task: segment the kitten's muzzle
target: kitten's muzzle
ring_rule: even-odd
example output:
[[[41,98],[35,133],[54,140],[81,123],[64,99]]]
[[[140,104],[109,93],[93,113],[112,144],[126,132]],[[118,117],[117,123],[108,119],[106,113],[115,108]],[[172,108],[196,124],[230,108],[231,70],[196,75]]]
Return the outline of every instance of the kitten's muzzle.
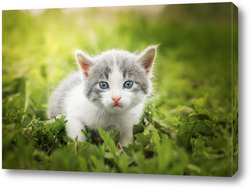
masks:
[[[121,98],[122,97],[111,97],[112,99],[115,103],[113,107],[120,107],[120,105],[118,103]]]

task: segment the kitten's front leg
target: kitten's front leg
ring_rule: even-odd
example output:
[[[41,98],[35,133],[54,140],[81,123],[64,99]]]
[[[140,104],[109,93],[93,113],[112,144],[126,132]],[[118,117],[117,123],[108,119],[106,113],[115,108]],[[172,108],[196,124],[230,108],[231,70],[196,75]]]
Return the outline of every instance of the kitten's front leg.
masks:
[[[124,132],[121,133],[121,134],[119,142],[120,142],[122,146],[126,146],[126,147],[130,144],[132,143],[133,135],[133,126],[128,127]]]
[[[83,124],[79,119],[72,117],[66,119],[68,119],[68,122],[66,124],[66,131],[68,136],[74,140],[75,140],[75,137],[78,136],[78,141],[86,142],[84,141],[86,141],[86,137],[82,134],[81,129],[84,129],[85,131],[85,128]]]

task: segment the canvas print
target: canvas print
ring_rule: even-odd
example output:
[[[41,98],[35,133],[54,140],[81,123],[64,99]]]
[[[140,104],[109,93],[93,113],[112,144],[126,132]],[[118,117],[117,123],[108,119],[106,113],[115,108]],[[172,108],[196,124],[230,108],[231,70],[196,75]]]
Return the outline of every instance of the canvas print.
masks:
[[[65,171],[177,175],[208,176],[231,177],[238,171],[238,8],[232,3],[205,3],[203,4],[154,5],[137,6],[101,7],[29,10],[3,10],[2,15],[2,150],[2,168],[8,169],[48,170]]]

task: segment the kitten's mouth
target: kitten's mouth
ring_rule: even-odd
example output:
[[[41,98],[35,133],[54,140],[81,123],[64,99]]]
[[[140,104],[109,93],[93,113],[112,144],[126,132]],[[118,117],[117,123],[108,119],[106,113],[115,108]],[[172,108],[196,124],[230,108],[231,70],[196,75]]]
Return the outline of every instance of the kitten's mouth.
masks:
[[[120,108],[121,106],[121,105],[117,103],[112,106],[112,107],[116,108]]]

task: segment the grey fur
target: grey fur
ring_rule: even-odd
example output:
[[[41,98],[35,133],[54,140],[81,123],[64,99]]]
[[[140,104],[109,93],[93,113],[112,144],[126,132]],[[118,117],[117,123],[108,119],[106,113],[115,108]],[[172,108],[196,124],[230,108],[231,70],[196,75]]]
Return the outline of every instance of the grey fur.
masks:
[[[143,91],[143,93],[148,94],[149,82],[150,82],[145,73],[145,71],[139,63],[134,59],[133,61],[126,61],[122,62],[119,66],[120,69],[123,74],[124,79],[127,80],[132,80],[141,88],[133,88],[132,92],[133,91],[136,92]]]
[[[100,55],[93,58],[92,61],[94,61],[92,66],[90,68],[88,75],[83,83],[83,74],[80,72],[75,72],[67,77],[59,86],[53,93],[49,103],[48,117],[51,118],[60,114],[65,114],[64,105],[64,100],[68,92],[76,86],[82,83],[86,84],[84,93],[88,99],[94,102],[101,98],[101,93],[104,91],[98,87],[99,82],[103,80],[108,80],[115,63],[121,72],[125,80],[132,80],[138,85],[132,89],[132,92],[137,93],[141,91],[145,94],[149,93],[150,80],[145,73],[145,70],[141,63],[139,62],[138,55],[126,51],[118,50],[111,50],[105,52]]]
[[[62,82],[52,94],[52,95],[49,102],[48,115],[47,113],[48,118],[53,118],[53,117],[58,115],[61,114],[65,115],[64,104],[64,100],[68,92],[73,88],[81,83],[82,83],[82,75],[80,71],[76,72],[74,72],[71,74],[65,79]]]

